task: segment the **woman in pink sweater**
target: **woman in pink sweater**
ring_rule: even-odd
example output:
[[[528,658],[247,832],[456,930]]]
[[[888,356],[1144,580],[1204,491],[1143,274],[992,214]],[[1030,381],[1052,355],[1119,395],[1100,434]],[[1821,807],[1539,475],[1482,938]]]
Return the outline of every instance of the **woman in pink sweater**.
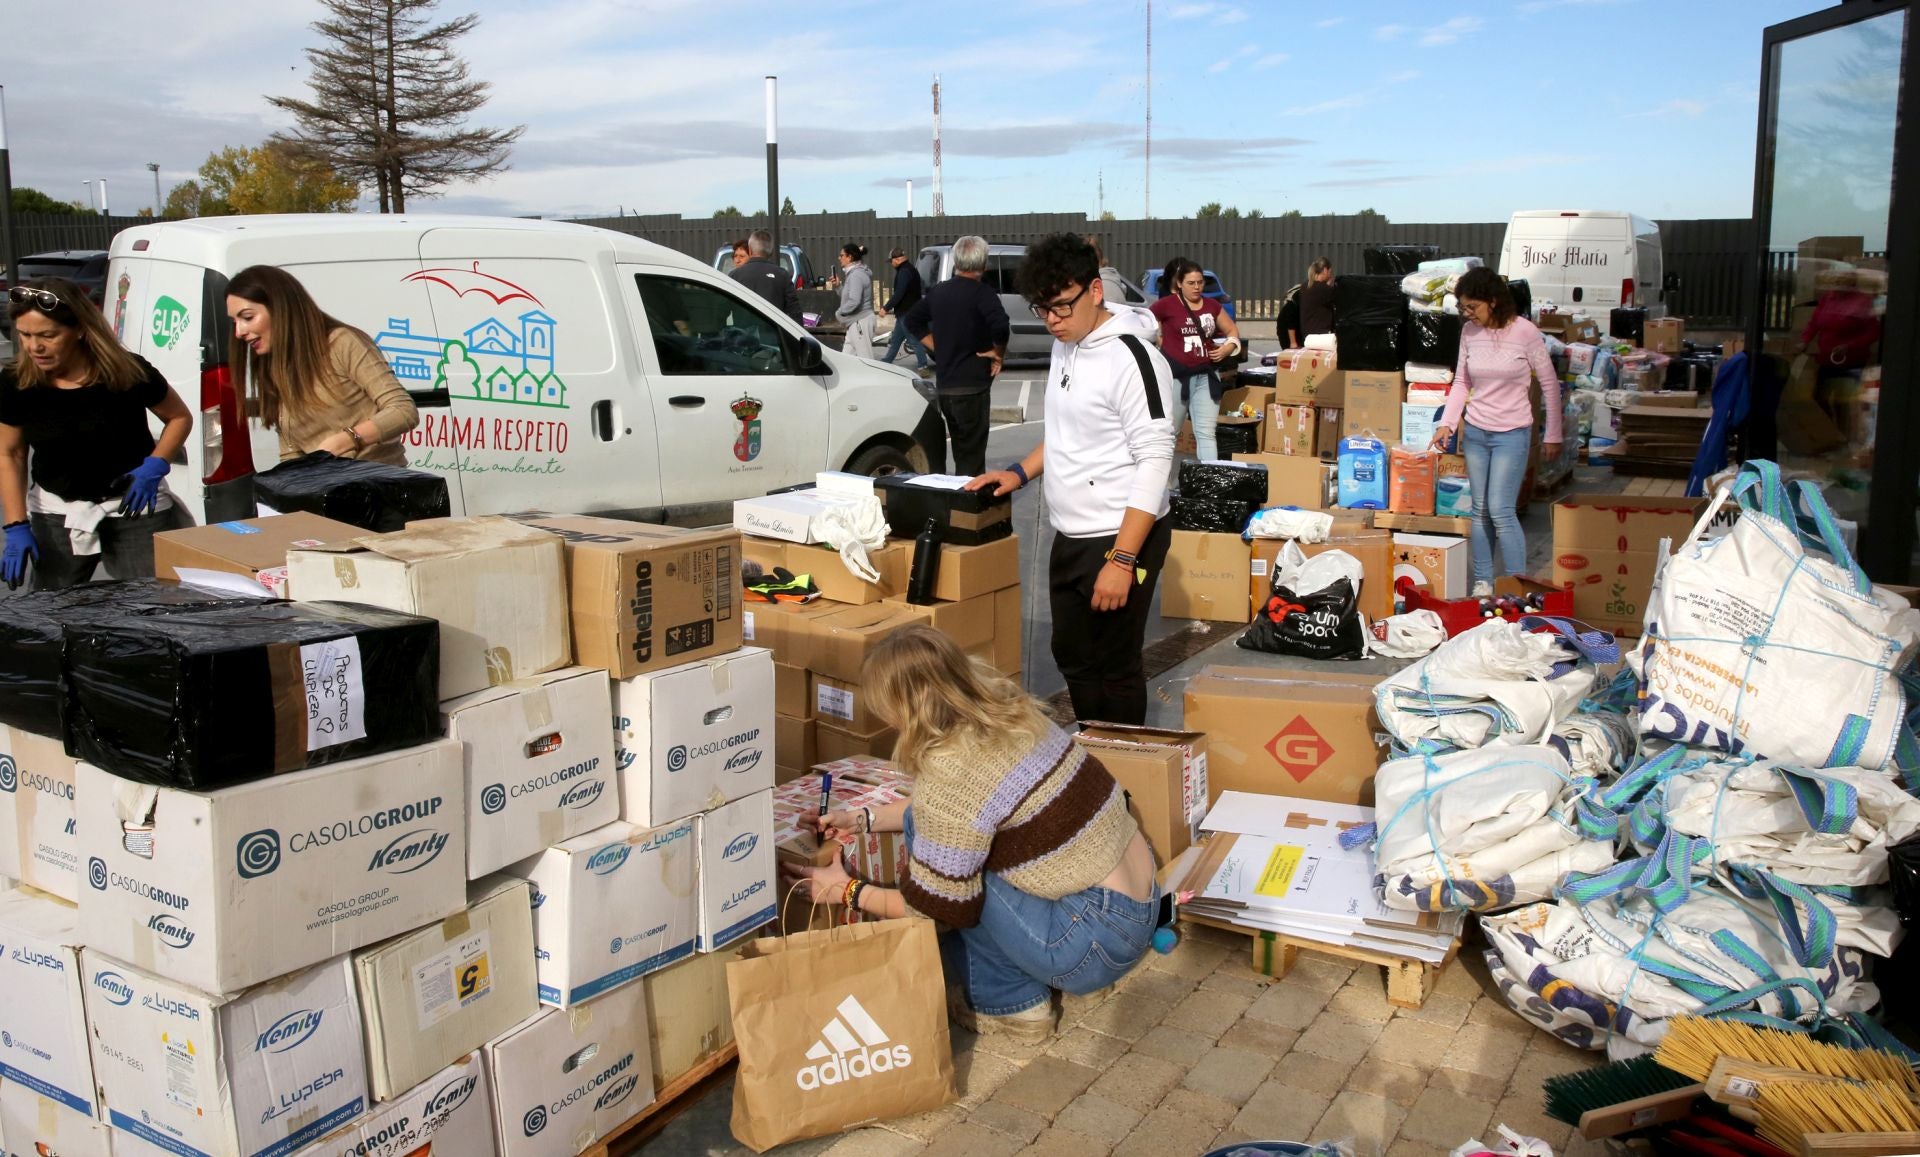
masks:
[[[1542,459],[1556,458],[1563,435],[1559,379],[1554,372],[1542,334],[1529,320],[1517,316],[1513,297],[1503,278],[1488,268],[1474,268],[1460,278],[1455,291],[1464,323],[1458,366],[1432,445],[1443,450],[1459,428],[1472,493],[1471,552],[1472,596],[1490,595],[1495,574],[1494,545],[1498,541],[1500,575],[1526,572],[1527,546],[1516,512],[1518,494],[1526,472],[1533,421],[1529,384],[1536,378],[1541,382],[1546,420]]]

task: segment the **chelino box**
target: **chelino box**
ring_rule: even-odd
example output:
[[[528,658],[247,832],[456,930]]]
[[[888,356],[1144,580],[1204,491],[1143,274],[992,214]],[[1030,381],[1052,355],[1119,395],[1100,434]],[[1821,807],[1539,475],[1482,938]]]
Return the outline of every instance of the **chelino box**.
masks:
[[[441,919],[465,908],[465,828],[460,745],[442,739],[419,747],[201,793],[138,784],[82,763],[77,770],[76,813],[80,846],[87,852],[80,906],[80,929],[86,945],[161,976],[211,992],[230,993]]]

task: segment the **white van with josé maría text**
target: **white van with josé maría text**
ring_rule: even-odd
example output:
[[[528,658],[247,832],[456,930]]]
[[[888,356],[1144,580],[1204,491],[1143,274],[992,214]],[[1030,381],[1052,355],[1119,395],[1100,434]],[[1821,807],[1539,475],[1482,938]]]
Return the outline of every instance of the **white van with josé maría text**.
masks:
[[[276,264],[300,279],[324,311],[367,332],[420,408],[420,425],[404,439],[408,466],[445,476],[456,515],[540,509],[614,514],[656,520],[810,480],[823,469],[876,473],[925,465],[909,434],[926,407],[908,372],[826,349],[757,296],[696,260],[630,235],[569,223],[486,217],[344,214],[222,217],[134,226],[114,238],[104,309],[122,342],[154,364],[185,398],[198,400],[197,433],[168,483],[195,517],[217,522],[253,514],[251,475],[278,460],[277,436],[244,419],[226,364],[232,326],[225,312],[227,278],[250,264]]]
[[[1534,305],[1550,301],[1561,311],[1593,317],[1606,330],[1610,309],[1621,306],[1647,307],[1650,316],[1662,316],[1663,256],[1659,226],[1648,219],[1624,211],[1580,211],[1538,210],[1513,213],[1501,249],[1498,271],[1503,277],[1526,279]]]

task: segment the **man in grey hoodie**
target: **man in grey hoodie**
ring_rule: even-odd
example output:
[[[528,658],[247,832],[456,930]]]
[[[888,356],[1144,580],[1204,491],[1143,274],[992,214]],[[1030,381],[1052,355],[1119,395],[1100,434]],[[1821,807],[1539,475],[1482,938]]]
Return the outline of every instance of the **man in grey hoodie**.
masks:
[[[850,241],[839,252],[841,272],[828,286],[838,288],[840,295],[836,316],[846,327],[846,337],[842,348],[845,352],[868,359],[873,359],[874,323],[872,276],[863,261],[868,249]]]

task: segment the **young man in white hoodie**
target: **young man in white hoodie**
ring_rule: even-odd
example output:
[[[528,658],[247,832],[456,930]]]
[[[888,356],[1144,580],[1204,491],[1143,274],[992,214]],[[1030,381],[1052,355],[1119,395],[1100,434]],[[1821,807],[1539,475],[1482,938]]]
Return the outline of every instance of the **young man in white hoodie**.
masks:
[[[1067,683],[1077,719],[1144,724],[1147,700],[1142,655],[1147,615],[1170,539],[1168,486],[1174,442],[1171,371],[1150,339],[1158,327],[1149,314],[1105,304],[1097,250],[1078,234],[1055,234],[1030,247],[1019,272],[1019,290],[1055,338],[1046,390],[1044,440],[1024,460],[974,478],[968,489],[994,487],[996,494],[1008,494],[1045,473],[1050,479],[1046,505],[1055,534],[1050,559],[1050,600],[1053,623],[1052,654]]]

